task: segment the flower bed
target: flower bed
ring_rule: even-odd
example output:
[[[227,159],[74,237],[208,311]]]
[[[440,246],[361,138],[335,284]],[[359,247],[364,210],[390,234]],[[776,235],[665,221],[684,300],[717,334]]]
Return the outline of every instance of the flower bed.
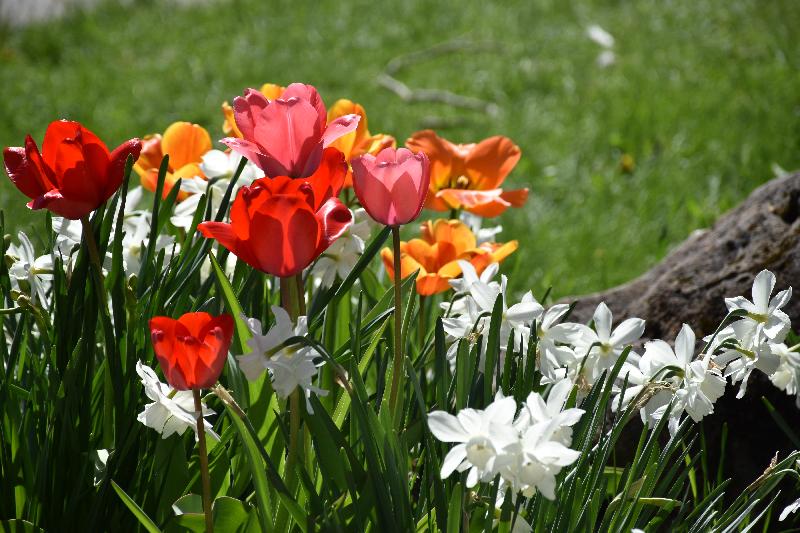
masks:
[[[796,396],[800,362],[785,312],[792,289],[774,294],[775,276],[764,270],[754,280],[751,301],[742,296],[725,299],[729,312],[714,334],[698,341],[689,324],[672,340],[651,340],[635,351],[645,321],[632,317],[614,326],[611,309],[600,303],[589,325],[570,321],[570,305],[549,305],[547,295],[508,295],[501,262],[518,248],[518,241],[499,242],[500,227],[484,227],[485,220],[526,203],[528,190],[502,188],[521,155],[513,141],[497,135],[473,144],[453,144],[429,130],[416,133],[400,148],[390,135],[370,133],[363,107],[343,99],[327,109],[316,89],[304,84],[268,85],[223,104],[226,152],[214,149],[208,131],[185,121],[112,150],[78,122],[53,121],[40,148],[32,138],[4,152],[6,172],[34,210],[47,210],[42,256],[25,233],[6,243],[0,279],[3,301],[3,430],[1,438],[0,520],[47,529],[110,529],[260,531],[371,529],[380,531],[729,530],[793,519],[800,502],[776,508],[779,490],[798,480],[798,452],[778,458],[741,494],[725,494],[724,473],[711,470],[695,424],[712,413],[728,382],[737,384],[743,402],[751,373],[762,372],[787,393]],[[622,430],[636,416],[645,424],[631,461],[617,464],[614,451]],[[791,436],[794,430],[776,413],[776,421]],[[422,222],[423,208],[436,214]]]

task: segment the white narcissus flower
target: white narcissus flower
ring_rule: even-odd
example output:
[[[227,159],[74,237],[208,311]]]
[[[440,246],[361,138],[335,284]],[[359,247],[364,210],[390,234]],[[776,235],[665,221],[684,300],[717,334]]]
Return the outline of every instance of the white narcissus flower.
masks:
[[[495,476],[495,461],[500,451],[517,439],[517,433],[512,424],[516,411],[516,403],[513,398],[500,396],[483,410],[464,408],[455,416],[443,411],[435,411],[428,414],[428,426],[435,437],[442,442],[459,443],[448,452],[444,459],[441,470],[442,480],[448,477],[455,471],[462,472],[469,469],[465,486],[472,487],[479,481],[488,481]]]
[[[792,292],[791,286],[771,298],[776,282],[775,274],[767,270],[762,270],[755,278],[752,289],[752,302],[741,296],[733,298],[726,298],[725,301],[729,311],[742,310],[747,313],[745,320],[751,320],[760,332],[762,331],[772,342],[782,342],[791,327],[791,322],[789,318],[781,309],[789,302]]]
[[[24,232],[20,231],[18,235],[19,245],[11,244],[6,253],[13,261],[9,271],[10,278],[16,289],[22,292],[27,289],[33,305],[40,304],[48,307],[47,292],[53,277],[53,263],[51,254],[36,257],[32,243]],[[24,288],[21,283],[28,286]]]
[[[564,409],[566,401],[574,386],[570,379],[562,379],[553,384],[550,388],[546,402],[539,393],[531,392],[525,401],[514,425],[522,430],[539,423],[546,422],[552,422],[551,432],[549,438],[568,447],[572,441],[572,427],[578,422],[585,411],[577,408]]]
[[[193,430],[196,438],[197,424],[195,416],[193,393],[191,390],[183,391],[174,390],[167,384],[161,382],[153,369],[145,365],[141,361],[137,361],[136,370],[145,389],[145,395],[154,402],[147,404],[142,412],[137,416],[137,420],[146,426],[152,428],[161,433],[163,440],[173,434],[182,435],[188,427]],[[213,431],[213,425],[207,422],[204,426],[207,434],[219,442],[219,435]],[[202,416],[207,417],[216,413],[203,404],[202,409]]]
[[[305,395],[309,412],[314,413],[309,400],[312,392],[320,396],[328,395],[328,391],[313,385],[312,381],[318,372],[318,364],[314,361],[320,356],[312,347],[298,344],[285,347],[281,344],[293,337],[301,337],[307,334],[306,316],[299,316],[295,326],[285,309],[278,306],[271,306],[276,322],[264,336],[260,321],[254,318],[245,318],[252,335],[247,344],[251,352],[237,357],[241,370],[249,381],[257,380],[263,372],[268,370],[271,374],[273,387],[279,396],[285,399],[299,386]]]
[[[455,295],[462,295],[469,294],[473,286],[479,282],[488,286],[492,290],[500,290],[499,283],[492,281],[499,270],[499,263],[492,263],[487,266],[479,276],[474,266],[470,262],[463,260],[457,260],[463,276],[448,281],[450,285],[454,290]],[[444,302],[440,305],[445,311],[449,309],[450,303]],[[454,309],[450,312],[457,313],[456,308],[454,303]]]
[[[642,373],[656,380],[665,382],[675,389],[675,402],[670,413],[669,429],[673,433],[677,430],[681,415],[685,411],[696,422],[713,412],[713,405],[724,393],[726,382],[718,369],[712,364],[710,354],[705,354],[693,361],[695,350],[695,334],[689,326],[684,324],[676,337],[674,349],[662,340],[649,341],[645,346],[645,351],[640,362]],[[659,394],[650,400],[651,418],[653,422],[659,421],[666,411],[670,398],[664,394]]]
[[[312,268],[311,273],[317,279],[322,287],[330,287],[337,278],[344,280],[353,269],[363,253],[372,231],[372,226],[371,218],[367,216],[364,209],[360,208],[352,211],[354,223],[346,230],[344,234],[331,244],[329,248],[321,255]]]
[[[564,372],[559,370],[564,367],[576,365],[577,358],[573,349],[568,345],[573,345],[580,337],[581,329],[579,324],[563,322],[559,323],[568,312],[570,306],[566,304],[556,304],[546,310],[537,324],[537,332],[539,367],[540,371],[547,381],[556,381],[563,378]]]
[[[625,348],[637,340],[643,335],[645,327],[645,321],[638,318],[630,318],[625,320],[612,330],[612,313],[605,303],[601,302],[596,309],[593,316],[594,330],[586,326],[579,325],[580,336],[575,343],[575,353],[579,360],[583,360],[583,374],[589,383],[593,384],[603,372],[613,367]],[[638,361],[638,357],[631,353],[628,360],[633,362]]]
[[[513,332],[513,350],[525,352],[527,348],[531,324],[543,313],[543,308],[535,299],[530,291],[525,294],[520,302],[509,307],[506,292],[507,277],[501,276],[501,283],[482,281],[476,277],[469,280],[469,292],[453,308],[459,312],[443,320],[444,331],[453,339],[474,339],[475,333],[484,335],[483,339],[486,343],[491,320],[490,315],[499,296],[503,296],[503,312],[499,334],[501,353],[502,358],[508,349],[508,340]],[[457,343],[453,343],[448,352],[448,356],[452,361],[456,353]],[[479,366],[483,370],[483,359]]]
[[[170,222],[177,227],[189,230],[202,196],[205,192],[210,196],[212,217],[221,205],[222,199],[241,160],[241,156],[233,152],[228,153],[218,150],[211,150],[202,156],[203,161],[199,166],[209,181],[197,176],[181,180],[181,191],[188,193],[189,197],[176,204]],[[249,186],[258,177],[264,174],[252,163],[248,160],[232,191],[231,202],[241,186]]]
[[[460,220],[466,225],[467,225],[475,236],[477,244],[479,245],[485,242],[495,242],[495,238],[503,229],[501,225],[494,226],[486,228],[482,228],[483,221],[483,217],[464,211],[460,214]]]
[[[784,391],[789,395],[795,395],[799,407],[800,405],[800,388],[798,388],[798,382],[800,382],[800,354],[794,351],[784,344],[780,343],[770,345],[773,354],[779,358],[779,364],[777,370],[769,377],[774,386]]]
[[[123,267],[128,277],[138,275],[141,269],[141,263],[145,256],[149,241],[151,225],[151,216],[149,212],[137,211],[124,216],[123,227],[122,251]],[[155,252],[157,254],[164,250],[165,254],[164,267],[179,249],[173,236],[159,234],[156,239]],[[106,268],[110,267],[111,257],[111,250],[109,250],[105,261]]]

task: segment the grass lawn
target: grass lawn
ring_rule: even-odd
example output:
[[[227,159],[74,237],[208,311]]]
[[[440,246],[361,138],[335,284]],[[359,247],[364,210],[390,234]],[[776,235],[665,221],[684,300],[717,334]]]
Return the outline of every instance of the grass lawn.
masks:
[[[28,131],[39,141],[49,120],[64,117],[80,120],[110,143],[162,130],[175,119],[202,123],[221,139],[219,103],[263,82],[303,81],[317,86],[328,103],[346,96],[366,106],[372,131],[391,133],[402,140],[418,128],[434,125],[446,138],[467,142],[495,134],[507,134],[523,148],[523,159],[509,179],[509,185],[531,187],[531,200],[525,208],[508,212],[502,219],[505,238],[519,238],[520,250],[507,266],[515,290],[530,287],[539,294],[552,285],[556,295],[593,291],[622,282],[646,270],[694,229],[706,226],[773,175],[772,164],[788,169],[800,168],[800,43],[792,32],[800,25],[800,4],[787,0],[587,2],[539,1],[468,2],[411,0],[388,3],[365,1],[266,2],[259,0],[221,0],[185,9],[171,3],[139,0],[124,8],[106,2],[94,12],[20,30],[0,31],[0,145],[20,145]],[[435,102],[406,102],[379,85],[378,78],[392,59],[456,40],[467,44],[450,54],[428,54],[397,72],[396,77],[411,87],[442,89],[494,103],[495,112],[461,109]],[[15,227],[42,220],[23,207],[23,197],[4,178],[0,184],[0,206]],[[615,36],[616,63],[605,69],[595,63],[601,48],[586,37],[586,27],[599,24]],[[622,159],[634,162],[632,171],[623,171]]]

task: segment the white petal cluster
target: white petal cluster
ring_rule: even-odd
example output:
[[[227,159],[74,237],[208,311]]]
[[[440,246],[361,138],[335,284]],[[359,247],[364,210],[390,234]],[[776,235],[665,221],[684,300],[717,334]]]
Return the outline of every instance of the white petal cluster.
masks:
[[[509,347],[509,338],[513,338],[512,345],[515,352],[526,351],[531,333],[530,328],[536,319],[542,315],[543,307],[535,299],[530,291],[523,296],[520,302],[509,307],[507,303],[506,291],[507,277],[501,276],[501,283],[490,280],[497,272],[496,264],[490,265],[479,277],[471,263],[464,261],[458,261],[463,273],[463,278],[449,282],[461,297],[451,304],[447,303],[442,304],[442,308],[449,311],[449,316],[443,319],[443,326],[452,344],[448,352],[448,358],[453,362],[459,345],[456,341],[463,339],[468,342],[474,342],[479,335],[483,334],[483,342],[486,342],[493,309],[498,297],[503,296],[503,311],[499,335],[501,354],[501,361]]]
[[[153,402],[146,405],[143,411],[137,416],[137,420],[146,426],[154,429],[160,433],[164,439],[174,434],[182,435],[187,428],[193,429],[196,438],[197,426],[193,395],[192,390],[180,391],[172,389],[169,385],[161,382],[153,369],[145,365],[141,361],[137,361],[136,370],[145,389],[145,394]],[[208,423],[204,425],[207,435],[218,441],[220,436],[214,432],[212,424]],[[202,416],[207,417],[215,414],[215,412],[203,404],[202,409]]]
[[[142,187],[137,187],[128,191],[123,216],[122,262],[124,271],[129,278],[139,274],[149,241],[149,235],[152,222],[151,211],[137,209],[143,195]],[[53,228],[56,233],[56,245],[54,253],[59,255],[66,268],[70,268],[75,258],[82,239],[82,229],[81,222],[53,216]],[[171,235],[159,234],[156,240],[155,252],[159,253],[163,250],[165,254],[165,265],[179,250],[179,246]],[[112,251],[109,247],[103,260],[103,270],[107,273],[112,269]],[[117,212],[114,216],[111,232],[112,236],[116,230]]]
[[[52,255],[48,254],[37,257],[30,239],[21,231],[17,234],[19,245],[10,244],[5,255],[10,259],[9,276],[11,280],[13,289],[23,294],[29,295],[32,305],[49,306],[48,295],[53,277],[53,264]]]
[[[312,268],[311,273],[319,286],[327,288],[331,286],[338,278],[344,280],[353,269],[364,251],[373,227],[372,219],[368,216],[362,207],[351,211],[354,223],[346,230],[344,234],[331,244],[329,248],[321,255]]]
[[[272,306],[275,323],[266,334],[262,334],[262,324],[257,318],[245,318],[253,337],[246,343],[251,350],[248,354],[237,357],[241,369],[247,379],[253,381],[258,379],[265,370],[270,372],[273,387],[280,398],[287,398],[297,387],[301,388],[306,398],[309,412],[313,412],[309,399],[312,392],[323,397],[329,393],[311,383],[318,372],[320,356],[312,347],[299,344],[284,346],[285,341],[293,337],[302,337],[308,333],[305,315],[298,317],[297,324],[293,323],[286,310],[278,306]]]
[[[198,176],[181,180],[181,191],[189,194],[188,198],[176,204],[170,222],[175,226],[187,231],[191,229],[191,225],[203,194],[210,198],[212,216],[216,214],[233,176],[243,158],[232,151],[228,153],[218,150],[211,150],[202,156],[201,169],[208,179],[208,181]],[[247,161],[243,170],[234,186],[231,197],[232,201],[240,187],[249,185],[263,173],[252,162]]]
[[[763,270],[755,278],[752,289],[752,302],[741,296],[726,299],[727,310],[744,313],[744,316],[720,332],[713,340],[713,348],[722,348],[715,358],[716,364],[726,367],[725,376],[731,378],[732,382],[741,384],[737,397],[741,398],[745,393],[748,380],[754,370],[759,370],[770,376],[777,371],[781,363],[780,348],[792,325],[790,319],[781,309],[789,302],[792,292],[791,287],[771,297],[776,283],[776,277],[771,271]]]
[[[684,323],[674,342],[674,348],[661,339],[648,342],[637,367],[632,364],[626,364],[620,375],[628,377],[628,382],[634,384],[623,393],[621,404],[624,407],[641,393],[644,400],[640,413],[644,422],[651,425],[658,423],[669,410],[668,426],[672,434],[676,432],[684,412],[697,422],[714,411],[714,403],[724,394],[726,381],[720,370],[713,362],[710,354],[701,354],[695,358],[696,336],[689,326]],[[614,399],[613,407],[619,406],[619,399]]]
[[[519,410],[516,401],[499,393],[493,402],[483,410],[467,408],[460,411],[455,416],[443,411],[434,411],[428,415],[428,426],[438,440],[456,444],[445,457],[441,469],[441,477],[446,478],[454,472],[467,472],[466,487],[474,487],[479,481],[488,482],[499,474],[503,483],[509,485],[517,492],[529,497],[538,491],[551,500],[555,498],[556,477],[562,468],[575,462],[580,453],[571,449],[572,426],[578,422],[583,413],[579,408],[564,409],[564,405],[573,385],[568,379],[552,385],[547,400],[537,393],[531,393]]]
[[[612,330],[612,313],[605,303],[601,302],[596,309],[593,316],[594,329],[584,326],[579,326],[580,335],[575,343],[575,353],[582,368],[584,379],[590,383],[594,383],[603,373],[613,367],[626,347],[638,340],[644,333],[645,321],[638,318],[630,318],[625,320]],[[627,361],[638,360],[638,355],[632,352],[628,356]]]

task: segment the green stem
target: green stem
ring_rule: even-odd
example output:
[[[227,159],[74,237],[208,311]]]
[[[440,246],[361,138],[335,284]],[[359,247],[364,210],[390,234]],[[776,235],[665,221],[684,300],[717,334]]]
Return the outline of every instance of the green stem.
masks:
[[[203,494],[202,495],[203,508],[205,516],[206,530],[207,533],[212,533],[213,529],[213,521],[211,507],[211,491],[207,449],[206,442],[201,397],[199,389],[192,389],[194,400],[195,412],[197,427],[199,454]]]
[[[424,295],[420,294],[419,297],[419,306],[418,317],[419,321],[418,326],[418,338],[420,349],[420,351],[423,347],[426,336],[426,324],[425,307],[426,299]]]
[[[299,443],[302,437],[301,430],[301,415],[300,410],[301,388],[296,388],[289,397],[289,409],[290,419],[289,442],[284,472],[285,481],[290,494],[294,496],[298,485],[299,477],[297,470],[297,466],[299,451]],[[294,323],[301,314],[305,314],[305,306],[302,273],[296,276],[287,278],[280,278],[280,287],[281,305],[287,312]],[[277,525],[283,525],[288,518],[284,512],[280,511],[277,518]]]
[[[402,328],[401,266],[400,235],[398,226],[393,226],[392,229],[394,261],[394,316],[395,320],[394,329],[394,355],[392,377],[389,406],[392,413],[395,413],[399,391],[400,379],[403,366],[402,339],[401,340]]]
[[[102,271],[102,264],[100,260],[99,251],[94,235],[91,223],[87,215],[81,218],[83,237],[88,249],[90,261],[95,275],[94,276],[101,308],[105,309],[108,304],[105,287],[104,277]]]

